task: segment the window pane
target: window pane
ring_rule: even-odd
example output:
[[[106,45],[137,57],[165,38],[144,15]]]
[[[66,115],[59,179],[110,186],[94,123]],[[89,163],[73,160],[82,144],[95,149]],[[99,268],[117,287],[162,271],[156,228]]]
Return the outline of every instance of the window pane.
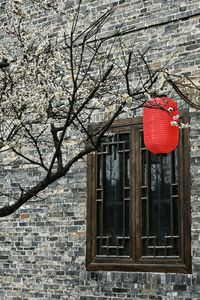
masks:
[[[179,227],[178,202],[179,198],[178,193],[178,187],[177,160],[177,156],[175,152],[161,155],[155,155],[143,149],[142,152],[142,177],[147,180],[142,179],[143,184],[141,193],[142,209],[142,256],[163,257],[179,256]]]
[[[97,155],[97,200],[97,255],[110,256],[125,256],[129,255],[129,227],[130,183],[129,143],[129,134],[117,134],[110,137],[104,138],[101,144],[101,148]]]
[[[149,194],[149,204],[150,232],[151,235],[156,235],[158,241],[160,245],[165,237],[170,234],[170,167],[169,156],[165,155],[153,155],[151,152],[150,157],[150,168],[149,181],[150,185]]]

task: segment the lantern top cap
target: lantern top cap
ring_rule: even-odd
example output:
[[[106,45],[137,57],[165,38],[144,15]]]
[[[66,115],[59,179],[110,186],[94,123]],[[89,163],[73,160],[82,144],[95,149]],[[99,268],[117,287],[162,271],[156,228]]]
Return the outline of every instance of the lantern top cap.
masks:
[[[148,108],[154,108],[159,109],[157,108],[163,109],[167,111],[173,111],[178,109],[177,104],[174,99],[166,97],[154,97],[147,101],[145,107]]]

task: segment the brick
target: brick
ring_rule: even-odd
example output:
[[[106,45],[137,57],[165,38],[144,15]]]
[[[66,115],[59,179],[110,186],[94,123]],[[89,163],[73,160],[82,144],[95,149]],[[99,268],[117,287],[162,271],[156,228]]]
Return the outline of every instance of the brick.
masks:
[[[187,287],[186,285],[174,285],[174,288],[173,286],[174,291],[186,291]]]

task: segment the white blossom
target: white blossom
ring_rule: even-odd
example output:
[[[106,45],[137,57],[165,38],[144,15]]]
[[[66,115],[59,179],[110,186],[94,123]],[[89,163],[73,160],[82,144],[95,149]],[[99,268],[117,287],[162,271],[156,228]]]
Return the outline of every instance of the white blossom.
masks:
[[[178,125],[177,121],[172,121],[169,123],[173,126],[178,126]]]
[[[188,123],[180,123],[179,126],[180,129],[189,128],[192,126]]]
[[[21,120],[16,119],[16,120],[13,121],[13,124],[18,126],[19,125],[21,124]]]
[[[174,110],[172,107],[169,107],[168,110],[170,112]]]
[[[178,114],[174,116],[173,115],[173,120],[178,120],[179,119],[179,115]]]

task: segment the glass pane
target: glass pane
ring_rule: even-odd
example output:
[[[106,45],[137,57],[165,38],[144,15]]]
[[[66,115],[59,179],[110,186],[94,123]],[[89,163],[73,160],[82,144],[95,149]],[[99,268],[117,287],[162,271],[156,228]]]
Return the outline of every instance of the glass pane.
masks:
[[[161,245],[166,236],[170,234],[170,160],[169,156],[159,155],[155,155],[151,153],[150,162],[150,177],[149,202],[150,206],[149,207],[150,229],[150,235],[157,235],[157,242]]]
[[[174,152],[168,154],[156,155],[145,150],[142,150],[142,178],[146,178],[147,187],[142,185],[141,189],[142,235],[142,256],[148,256],[159,257],[176,256],[178,255],[179,243],[179,231],[178,200],[179,202],[178,189],[177,154]]]
[[[97,254],[100,255],[113,256],[124,256],[129,254],[129,216],[130,208],[129,210],[130,196],[130,179],[129,146],[129,134],[117,134],[102,141],[101,148],[101,152],[98,153],[97,157],[97,197],[99,194],[99,189],[102,190],[102,199],[97,198],[97,235],[100,240],[106,239],[106,245],[98,241]]]
[[[104,166],[105,164],[104,171],[103,179],[104,193],[104,222],[103,226],[105,235],[109,235],[111,239],[119,235],[122,235],[123,231],[123,194],[122,196],[123,188],[123,176],[122,171],[123,167],[122,165],[123,161],[122,159],[122,155],[117,152],[117,145],[111,145],[110,148],[110,154],[105,156],[104,161]]]

